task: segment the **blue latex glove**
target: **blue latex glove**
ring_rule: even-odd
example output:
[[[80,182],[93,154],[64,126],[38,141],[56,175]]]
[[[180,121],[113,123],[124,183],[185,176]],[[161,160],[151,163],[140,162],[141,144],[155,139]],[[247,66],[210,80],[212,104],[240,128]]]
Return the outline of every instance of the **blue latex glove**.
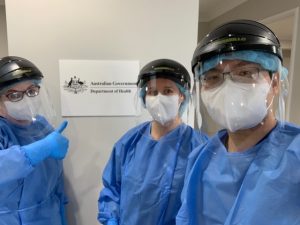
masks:
[[[49,157],[51,157],[57,159],[63,159],[65,156],[67,152],[69,144],[69,142],[67,138],[61,134],[68,124],[65,120],[57,129],[42,139],[25,146],[22,146],[22,148],[32,164],[32,165],[36,165],[45,159]]]

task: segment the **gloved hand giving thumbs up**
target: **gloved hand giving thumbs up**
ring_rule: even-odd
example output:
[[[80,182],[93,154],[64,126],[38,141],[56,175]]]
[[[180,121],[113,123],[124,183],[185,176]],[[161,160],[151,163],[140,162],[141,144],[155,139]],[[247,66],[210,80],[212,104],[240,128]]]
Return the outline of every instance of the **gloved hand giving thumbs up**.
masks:
[[[32,164],[32,165],[36,165],[40,162],[49,157],[51,157],[57,159],[63,159],[65,156],[67,152],[69,144],[69,140],[64,136],[61,134],[66,127],[67,125],[67,121],[64,121],[57,129],[48,135],[44,138],[40,140],[30,144],[22,147],[26,155]]]

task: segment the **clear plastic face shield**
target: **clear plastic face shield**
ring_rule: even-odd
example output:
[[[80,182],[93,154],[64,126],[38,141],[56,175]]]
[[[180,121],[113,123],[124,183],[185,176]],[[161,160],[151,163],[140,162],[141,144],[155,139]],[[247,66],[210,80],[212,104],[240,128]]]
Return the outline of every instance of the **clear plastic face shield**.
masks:
[[[288,91],[287,70],[282,66],[279,58],[271,54],[255,51],[242,51],[229,53],[219,55],[200,63],[194,68],[195,80],[194,94],[196,99],[196,114],[201,114],[200,104],[204,105],[210,117],[221,127],[233,132],[254,127],[263,122],[265,117],[270,113],[274,114],[273,109],[277,108],[275,114],[277,119],[282,122],[285,118],[285,99]]]
[[[33,126],[39,126],[40,133],[44,133],[44,129],[48,129],[52,128],[57,125],[56,115],[52,104],[45,86],[43,84],[42,80],[29,80],[25,81],[19,82],[5,89],[1,90],[0,112],[1,116],[7,119],[11,123],[17,126],[24,127]]]
[[[137,110],[141,112],[138,118],[137,123],[141,123],[149,120],[160,125],[161,126],[166,127],[171,125],[174,123],[181,123],[184,114],[189,105],[190,95],[189,91],[181,85],[169,79],[155,76],[151,76],[151,78],[146,82],[139,82],[143,85],[138,86],[136,98],[136,104]]]

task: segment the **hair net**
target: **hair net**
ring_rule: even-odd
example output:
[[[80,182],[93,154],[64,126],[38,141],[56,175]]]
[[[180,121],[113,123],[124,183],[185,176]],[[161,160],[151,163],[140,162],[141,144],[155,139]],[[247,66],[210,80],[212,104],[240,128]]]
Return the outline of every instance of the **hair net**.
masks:
[[[37,85],[41,84],[41,80],[36,80],[32,79],[34,80],[21,80],[18,82],[16,82],[12,84],[8,85],[5,87],[1,89],[0,90],[0,96],[4,94],[10,89],[11,89],[18,84],[22,82],[31,82],[36,85]]]

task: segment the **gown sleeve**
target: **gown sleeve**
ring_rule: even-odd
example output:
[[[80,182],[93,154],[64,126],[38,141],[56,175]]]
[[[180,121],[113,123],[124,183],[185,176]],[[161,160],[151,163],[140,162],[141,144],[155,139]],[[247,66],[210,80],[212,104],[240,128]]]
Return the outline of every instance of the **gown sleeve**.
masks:
[[[3,140],[2,142],[3,137],[0,137],[0,185],[3,185],[8,182],[23,178],[27,176],[32,172],[34,168],[31,164],[29,160],[26,156],[19,145],[12,145],[12,146],[7,148],[7,147],[3,145]]]
[[[108,162],[103,172],[102,179],[104,187],[100,193],[100,196],[98,202],[98,210],[99,208],[98,217],[98,221],[106,225],[117,225],[119,220],[120,201],[121,179],[121,158],[120,154],[122,146],[116,144],[113,149],[112,153]]]
[[[195,162],[201,153],[205,146],[208,139],[209,138],[205,135],[201,137],[201,141],[199,146],[198,144],[198,147],[195,147],[191,153],[188,158],[188,162],[186,171],[185,175],[184,186],[181,195],[181,206],[177,214],[176,219],[176,225],[187,225],[191,224],[191,222],[189,216],[189,211],[187,207],[186,197],[189,184],[189,177],[190,173],[194,166]]]
[[[60,212],[62,220],[62,225],[66,225],[68,224],[67,221],[65,207],[66,204],[68,204],[68,199],[65,193],[64,188],[64,176],[63,172],[62,172],[57,182],[58,183],[56,189],[56,193],[60,200]]]
[[[31,140],[31,134],[29,133],[24,136],[22,140],[18,140],[15,134],[11,128],[4,120],[0,118],[0,185],[6,184],[6,183],[27,177],[35,168],[27,157],[24,150],[23,151],[22,146],[19,141],[23,141],[24,143],[29,140],[34,141],[34,139]]]

